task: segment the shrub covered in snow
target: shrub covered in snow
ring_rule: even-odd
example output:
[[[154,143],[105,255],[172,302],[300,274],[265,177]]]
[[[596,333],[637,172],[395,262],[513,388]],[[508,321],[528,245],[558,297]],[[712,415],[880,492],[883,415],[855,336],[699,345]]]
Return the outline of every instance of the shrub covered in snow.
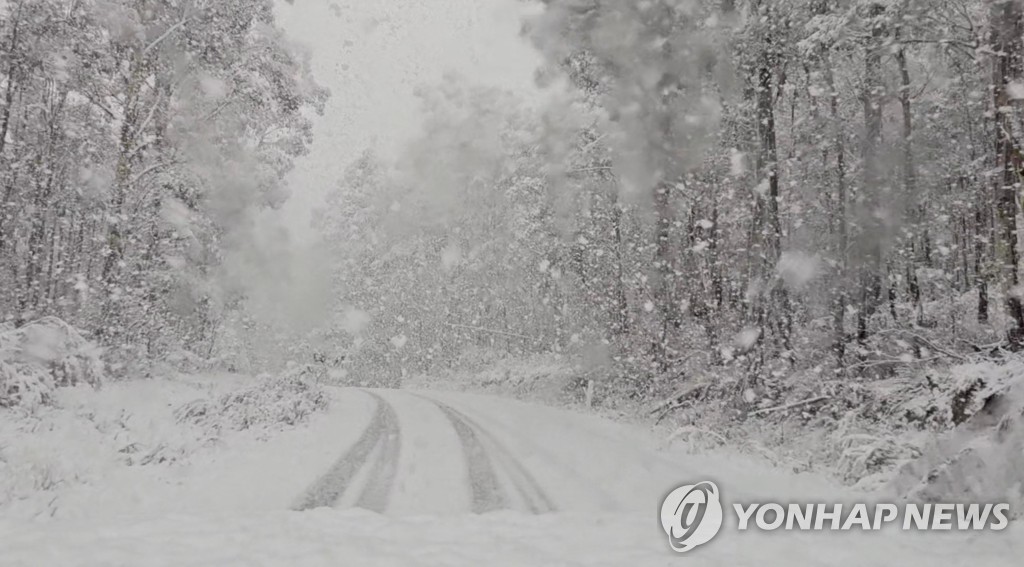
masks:
[[[87,384],[98,388],[104,377],[104,366],[100,358],[101,351],[97,346],[84,338],[78,330],[56,317],[46,317],[15,328],[0,328],[0,407],[24,406],[33,407],[48,403],[52,398],[53,390],[58,387]]]
[[[904,464],[889,486],[899,496],[918,501],[1004,501],[1008,499],[1014,504],[1024,503],[1024,360],[1011,358],[1002,364],[989,361],[955,366],[949,370],[951,386],[921,400],[915,400],[915,407],[922,407],[938,421],[955,426],[952,430],[930,441],[924,448],[922,457]]]
[[[171,377],[178,374],[195,375],[225,371],[233,372],[238,369],[225,357],[206,357],[177,345],[151,345],[123,343],[116,345],[111,345],[104,349],[103,359],[106,364],[108,380],[127,380]]]
[[[130,501],[153,486],[149,482],[165,483],[228,446],[238,449],[269,439],[276,431],[258,425],[261,420],[279,425],[304,419],[315,408],[322,408],[326,401],[315,384],[303,384],[293,381],[262,382],[255,387],[251,379],[222,375],[191,376],[179,375],[162,379],[107,382],[102,390],[84,386],[57,389],[53,394],[53,403],[31,412],[0,411],[0,517],[40,517],[82,514],[77,497],[86,485],[101,485],[112,476],[143,481],[109,498]],[[185,407],[204,414],[185,417]],[[232,431],[246,424],[249,431]]]
[[[684,441],[690,449],[703,450],[725,444],[749,448],[754,452],[802,469],[818,469],[830,472],[845,483],[867,489],[887,487],[897,496],[922,500],[993,499],[1010,493],[1015,502],[1024,484],[1024,358],[1010,353],[978,353],[974,355],[943,355],[942,362],[954,361],[952,366],[909,364],[896,365],[884,373],[864,376],[809,370],[787,372],[781,387],[772,392],[763,389],[744,409],[734,395],[741,376],[730,375],[724,368],[687,368],[672,375],[675,388],[669,396],[647,406],[650,413],[676,431],[672,439]]]
[[[215,434],[224,429],[234,430],[261,429],[295,425],[306,421],[312,414],[327,409],[330,397],[319,383],[317,369],[311,364],[290,369],[285,375],[273,378],[265,377],[257,384],[225,394],[216,399],[202,399],[183,405],[176,410],[175,415],[180,422],[191,423],[207,429]]]
[[[61,388],[53,392],[53,403],[30,412],[0,412],[0,514],[6,513],[10,506],[24,510],[55,510],[66,505],[57,496],[82,484],[91,484],[123,467],[150,464],[169,464],[182,459],[204,445],[202,432],[183,427],[174,422],[169,405],[191,399],[204,388],[179,381],[137,380],[108,384],[101,391],[88,386]]]
[[[575,401],[580,370],[563,356],[555,355],[536,355],[525,359],[503,358],[485,349],[475,349],[464,354],[456,370],[446,373],[435,372],[412,376],[403,381],[403,387],[418,389],[443,389],[487,393],[556,404],[560,404]]]
[[[895,408],[900,417],[921,427],[933,429],[947,429],[964,424],[991,402],[1007,392],[1024,378],[1024,361],[1016,357],[1011,357],[1004,360],[984,360],[957,365],[944,370],[935,370],[917,375],[914,380],[893,391],[893,399],[898,400]]]

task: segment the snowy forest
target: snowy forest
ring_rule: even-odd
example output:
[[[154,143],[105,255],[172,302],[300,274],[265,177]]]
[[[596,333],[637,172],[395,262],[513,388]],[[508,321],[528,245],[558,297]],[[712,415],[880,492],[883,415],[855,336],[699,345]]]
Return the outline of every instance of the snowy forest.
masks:
[[[0,10],[0,412],[51,404],[58,386],[158,378],[170,372],[253,375],[309,372],[320,384],[388,388],[455,388],[567,405],[660,427],[699,446],[741,446],[801,469],[824,469],[847,484],[880,485],[895,478],[900,494],[961,492],[962,467],[991,466],[1001,490],[1019,483],[1024,444],[1024,290],[1020,230],[1024,172],[1024,4],[1022,0],[529,0],[520,35],[539,56],[535,99],[451,73],[441,83],[419,85],[420,133],[394,153],[368,147],[327,188],[310,221],[314,243],[292,247],[287,225],[269,220],[298,191],[289,176],[315,142],[314,130],[332,93],[314,78],[308,50],[279,27],[274,0],[5,0]],[[26,344],[40,330],[60,331],[62,360],[33,367]],[[966,426],[986,444],[959,442],[931,461],[918,433],[944,433]]]
[[[926,373],[972,359],[1001,360],[1020,349],[1024,334],[1019,282],[1020,104],[1024,94],[1021,5],[1016,2],[931,1],[609,2],[557,1],[524,23],[524,33],[547,59],[537,79],[571,94],[537,108],[506,94],[453,82],[422,94],[428,114],[422,138],[391,162],[369,152],[350,167],[317,219],[333,269],[338,328],[355,338],[349,357],[361,374],[387,369],[392,379],[500,357],[560,353],[578,365],[580,380],[593,380],[599,398],[653,400],[676,394],[721,400],[742,414],[800,399],[825,398],[851,409],[864,402],[861,385],[909,375],[908,388],[927,388]],[[959,384],[939,383],[932,390],[951,390]]]
[[[3,186],[0,219],[0,304],[6,323],[16,327],[43,316],[60,317],[127,356],[156,356],[183,349],[208,357],[218,325],[240,299],[239,283],[222,276],[228,263],[251,253],[253,217],[262,207],[273,207],[287,197],[280,180],[311,141],[311,120],[327,95],[312,79],[306,62],[275,27],[271,0],[228,2],[107,2],[19,0],[5,3],[2,21],[3,106],[0,110],[0,168]]]

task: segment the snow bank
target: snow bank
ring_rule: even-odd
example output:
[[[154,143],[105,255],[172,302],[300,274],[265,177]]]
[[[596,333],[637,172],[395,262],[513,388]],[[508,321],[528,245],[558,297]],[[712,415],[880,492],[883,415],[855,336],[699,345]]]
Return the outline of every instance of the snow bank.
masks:
[[[101,350],[81,335],[78,330],[56,317],[46,317],[16,328],[0,327],[0,408],[19,406],[33,409],[51,402],[55,388],[85,384],[98,387],[104,378],[104,366],[100,359]]]
[[[265,378],[253,385],[253,380],[227,376],[180,377],[155,380],[139,380],[108,383],[101,391],[85,386],[62,388],[53,392],[51,404],[29,412],[0,411],[0,512],[16,516],[63,515],[66,497],[81,486],[105,486],[109,479],[131,469],[164,469],[170,472],[190,466],[196,458],[244,437],[262,444],[278,433],[304,421],[327,407],[327,393],[299,373],[276,379]],[[161,474],[142,472],[122,475],[145,486]]]
[[[904,464],[888,487],[897,495],[913,501],[1008,501],[1017,516],[1024,512],[1024,373],[1024,360],[1012,358],[1002,363],[987,361],[955,366],[938,382],[952,384],[950,388],[940,389],[926,398],[913,400],[909,407],[917,408],[928,420],[953,424],[955,428],[931,441],[924,447],[922,457]]]
[[[51,406],[38,407],[33,413],[0,412],[0,510],[13,513],[12,508],[46,514],[55,512],[59,502],[54,502],[62,492],[76,486],[102,482],[112,471],[120,468],[162,463],[171,464],[186,457],[205,443],[200,431],[190,430],[175,423],[172,414],[174,406],[204,395],[204,389],[190,382],[168,381],[136,381],[112,383],[98,391],[85,386],[64,388],[54,392]]]

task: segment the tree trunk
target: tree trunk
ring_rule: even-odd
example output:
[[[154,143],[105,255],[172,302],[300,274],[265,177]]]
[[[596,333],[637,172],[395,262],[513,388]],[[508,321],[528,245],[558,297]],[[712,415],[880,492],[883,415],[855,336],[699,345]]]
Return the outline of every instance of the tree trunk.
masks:
[[[911,289],[911,297],[915,310],[915,319],[917,324],[921,324],[925,318],[917,275],[917,266],[923,261],[922,252],[926,247],[923,243],[929,239],[925,203],[917,195],[915,166],[913,152],[913,127],[910,95],[911,83],[907,61],[905,45],[901,45],[896,54],[900,77],[899,99],[902,113],[901,145],[902,149],[902,178],[904,199],[908,202],[921,204],[912,207],[914,233],[910,239],[910,248],[907,260],[909,264],[907,271],[908,283]]]
[[[624,261],[624,245],[622,231],[622,208],[617,196],[613,194],[612,201],[612,217],[616,254],[616,311],[613,321],[613,334],[617,336],[626,335],[629,331],[629,317],[625,278]]]
[[[656,279],[654,283],[654,290],[657,308],[661,316],[660,326],[655,347],[655,353],[662,372],[667,368],[669,331],[678,324],[674,298],[674,264],[672,256],[671,232],[674,216],[671,207],[671,185],[667,182],[661,182],[655,189],[654,201],[656,221],[655,235],[656,243],[655,253]]]
[[[861,212],[862,230],[859,249],[860,256],[860,308],[857,314],[857,340],[862,343],[868,339],[868,320],[878,307],[883,287],[882,282],[886,272],[883,255],[884,227],[879,223],[875,213],[880,204],[884,183],[879,156],[882,137],[882,103],[884,86],[882,80],[881,59],[884,46],[883,36],[884,30],[881,18],[885,7],[876,3],[869,6],[868,15],[871,26],[871,36],[865,48],[865,81],[862,95],[865,133],[862,150],[864,174],[864,185],[861,189],[863,206]]]
[[[1022,34],[1024,30],[1021,1],[1017,0],[991,0],[990,24],[991,28],[991,44],[994,51],[992,81],[996,136],[996,162],[1001,172],[997,179],[996,194],[996,208],[999,226],[999,236],[1002,249],[1001,260],[1003,281],[1006,291],[1006,307],[1013,326],[1008,333],[1008,339],[1012,347],[1019,348],[1024,340],[1024,311],[1019,293],[1019,261],[1017,219],[1018,206],[1017,199],[1022,171],[1021,149],[1017,145],[1013,118],[1015,102],[1008,96],[1007,84],[1022,78]]]
[[[828,89],[831,130],[833,138],[832,143],[835,153],[835,189],[832,225],[836,233],[835,253],[836,267],[836,276],[831,299],[833,326],[833,351],[840,368],[844,363],[846,346],[845,317],[849,299],[848,278],[849,227],[847,211],[846,149],[842,118],[839,112],[840,96],[836,86],[831,60],[827,51],[823,55],[822,63],[826,85]],[[823,11],[827,8],[823,2],[818,8]]]

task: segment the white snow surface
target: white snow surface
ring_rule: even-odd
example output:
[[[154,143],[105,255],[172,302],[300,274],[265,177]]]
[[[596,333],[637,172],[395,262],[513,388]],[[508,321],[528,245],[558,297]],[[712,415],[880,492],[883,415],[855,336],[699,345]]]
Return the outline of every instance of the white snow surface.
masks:
[[[557,565],[628,566],[685,565],[736,567],[759,565],[869,566],[1019,566],[1019,532],[970,541],[948,535],[888,536],[860,534],[719,534],[714,541],[682,558],[667,548],[656,522],[620,516],[565,514],[535,516],[507,513],[439,519],[431,517],[389,517],[355,509],[343,512],[324,508],[306,512],[273,512],[261,515],[202,517],[175,515],[149,519],[122,519],[97,525],[90,523],[20,526],[10,531],[0,526],[6,544],[0,550],[0,562],[6,566],[76,565],[85,566],[339,566],[547,566]]]
[[[492,397],[453,393],[336,389],[330,409],[303,425],[265,436],[241,432],[194,451],[171,465],[126,466],[114,464],[79,485],[52,488],[43,497],[0,509],[0,566],[105,566],[356,565],[360,566],[477,565],[681,565],[918,565],[1018,565],[1024,549],[1024,530],[1017,523],[1001,533],[836,532],[735,532],[735,517],[728,514],[723,532],[706,545],[682,557],[670,550],[657,518],[662,496],[677,486],[706,478],[718,482],[726,501],[848,501],[865,499],[820,477],[781,470],[733,454],[691,455],[668,451],[651,432],[583,414]],[[357,442],[377,411],[376,393],[394,410],[401,440],[389,502],[382,514],[345,505],[354,500],[347,492],[334,506],[294,512],[296,498]],[[527,471],[555,505],[554,513],[532,514],[512,498],[507,508],[472,515],[466,455],[454,427],[437,402],[462,413]],[[167,404],[157,391],[158,381],[142,386],[113,387],[93,395],[97,399]],[[46,514],[32,513],[30,503],[58,499]],[[160,416],[151,406],[145,415]],[[502,485],[510,480],[498,470]]]

